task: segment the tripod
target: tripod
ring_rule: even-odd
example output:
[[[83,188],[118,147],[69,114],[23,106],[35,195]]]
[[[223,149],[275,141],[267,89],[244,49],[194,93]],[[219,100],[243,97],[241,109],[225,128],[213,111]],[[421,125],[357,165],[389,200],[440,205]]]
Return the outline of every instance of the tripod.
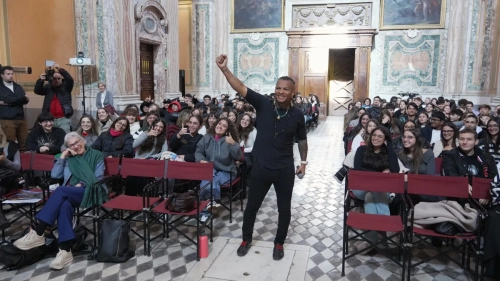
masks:
[[[81,65],[80,67],[81,71],[81,75],[82,93],[82,97],[83,113],[85,116],[86,112],[86,109],[85,98],[86,100],[85,91],[84,72],[84,65]]]

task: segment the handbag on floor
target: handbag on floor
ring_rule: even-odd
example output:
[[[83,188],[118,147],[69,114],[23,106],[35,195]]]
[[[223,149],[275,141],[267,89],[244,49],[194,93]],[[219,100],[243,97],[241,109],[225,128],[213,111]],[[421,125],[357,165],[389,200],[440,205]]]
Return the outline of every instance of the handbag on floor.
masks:
[[[106,220],[101,223],[99,234],[100,241],[95,258],[96,261],[101,262],[107,262],[122,263],[128,260],[135,255],[134,251],[130,250],[130,238],[129,236],[131,228],[129,222],[122,220]]]
[[[182,213],[186,213],[191,211],[195,209],[196,205],[195,204],[196,199],[193,191],[187,191],[189,192],[179,193],[175,193],[169,196],[169,197],[166,203],[166,209],[172,212]]]

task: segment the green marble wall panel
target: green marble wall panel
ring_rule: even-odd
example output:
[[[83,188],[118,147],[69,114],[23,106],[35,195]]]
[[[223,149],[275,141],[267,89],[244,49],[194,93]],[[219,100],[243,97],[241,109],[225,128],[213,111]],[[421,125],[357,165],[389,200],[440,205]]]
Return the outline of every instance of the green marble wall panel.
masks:
[[[418,41],[407,41],[403,35],[398,36],[386,36],[384,43],[383,80],[382,86],[399,86],[405,81],[409,80],[418,86],[437,86],[438,69],[439,59],[439,54],[441,39],[441,35],[422,35]]]

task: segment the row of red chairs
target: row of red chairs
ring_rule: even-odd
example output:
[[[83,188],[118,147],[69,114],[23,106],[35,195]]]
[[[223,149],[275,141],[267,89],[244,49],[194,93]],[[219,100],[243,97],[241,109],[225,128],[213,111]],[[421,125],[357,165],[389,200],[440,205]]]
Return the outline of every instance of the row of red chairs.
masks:
[[[212,188],[213,170],[213,163],[200,163],[169,161],[161,161],[127,158],[105,158],[105,178],[94,185],[98,186],[105,184],[122,184],[124,179],[130,176],[154,178],[153,182],[144,187],[144,196],[130,196],[122,194],[123,188],[115,189],[109,195],[109,201],[99,206],[95,203],[97,194],[93,194],[93,207],[83,210],[78,210],[75,214],[78,220],[92,211],[93,229],[89,231],[94,235],[94,247],[98,247],[99,225],[104,219],[123,219],[130,221],[142,214],[142,221],[144,225],[144,231],[142,235],[134,230],[132,231],[144,240],[144,249],[146,254],[150,255],[151,249],[150,242],[158,237],[151,238],[150,230],[152,223],[159,222],[164,226],[162,236],[167,237],[170,230],[175,230],[192,242],[197,245],[198,257],[199,251],[200,222],[198,217],[201,210],[207,206],[209,200],[200,202],[198,193],[196,193],[197,202],[195,210],[188,213],[175,213],[168,211],[164,204],[168,197],[168,183],[168,179],[176,179],[190,181],[198,181],[205,180],[210,182],[210,188]],[[31,173],[38,171],[49,173],[53,169],[54,156],[29,152],[21,154],[21,164],[23,173]],[[179,216],[189,218],[185,221],[196,218],[197,224],[197,234],[194,239],[186,235],[179,229],[180,225],[169,220],[175,216],[178,220]],[[51,180],[49,175],[43,182],[42,190],[47,190]],[[213,240],[213,222],[211,218],[209,227],[210,231],[210,240]],[[28,217],[33,220],[36,210]],[[124,216],[125,211],[128,215]],[[149,220],[150,216],[154,219]]]
[[[379,252],[392,260],[402,268],[401,280],[405,280],[405,271],[409,271],[406,277],[410,281],[411,269],[436,257],[434,256],[412,265],[412,251],[417,245],[422,244],[433,247],[427,240],[433,237],[450,241],[446,250],[435,248],[439,254],[448,258],[474,275],[475,280],[481,279],[484,272],[482,261],[483,250],[481,240],[488,213],[476,200],[490,198],[489,190],[491,179],[473,178],[472,184],[473,188],[472,196],[468,195],[468,177],[440,177],[414,174],[376,173],[351,170],[348,175],[348,190],[363,190],[371,192],[388,192],[402,195],[404,206],[401,216],[388,216],[360,213],[351,210],[351,196],[347,196],[344,205],[344,225],[343,242],[342,273],[344,277],[345,260],[369,249],[376,248]],[[467,200],[472,207],[478,210],[478,220],[481,224],[474,233],[465,233],[459,236],[451,236],[439,234],[431,229],[416,228],[413,224],[414,206],[410,195],[420,195],[439,196]],[[386,251],[377,246],[388,241],[397,244],[400,251],[399,260],[395,259]],[[395,234],[385,237],[375,244],[363,236],[371,231],[382,232],[390,232]],[[349,254],[349,241],[359,239],[370,243],[368,247]],[[454,260],[447,252],[456,251],[461,254],[462,262]],[[475,255],[475,271],[469,269],[471,252]],[[399,242],[394,241],[394,237],[399,237]],[[457,247],[454,242],[460,242]],[[349,237],[350,232],[355,236]],[[478,271],[481,264],[481,272]],[[368,183],[366,179],[371,179]]]

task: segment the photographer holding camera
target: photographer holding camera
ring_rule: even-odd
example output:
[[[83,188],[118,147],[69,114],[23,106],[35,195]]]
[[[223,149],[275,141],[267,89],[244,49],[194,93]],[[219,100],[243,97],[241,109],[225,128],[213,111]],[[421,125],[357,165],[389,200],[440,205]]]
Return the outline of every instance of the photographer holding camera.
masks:
[[[45,97],[43,103],[42,112],[50,112],[54,117],[54,126],[63,129],[66,133],[70,132],[71,119],[70,118],[73,114],[71,90],[73,89],[74,81],[71,75],[64,69],[60,68],[59,64],[55,63],[52,67],[47,67],[45,73],[42,73],[36,83],[34,90],[35,94],[41,95]],[[48,81],[47,85],[44,81]]]

